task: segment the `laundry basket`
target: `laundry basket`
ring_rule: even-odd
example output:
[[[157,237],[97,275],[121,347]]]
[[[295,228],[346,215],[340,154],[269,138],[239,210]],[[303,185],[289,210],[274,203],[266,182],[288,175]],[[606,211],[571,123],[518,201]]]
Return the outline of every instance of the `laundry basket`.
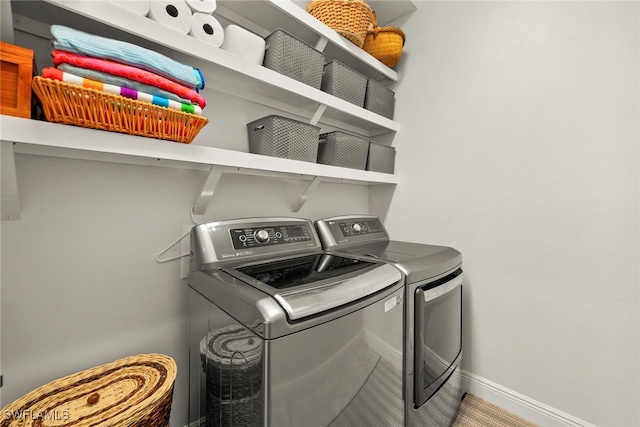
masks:
[[[376,172],[392,174],[394,173],[395,157],[396,153],[394,147],[378,143],[370,142],[366,170]]]
[[[364,137],[339,131],[334,131],[320,135],[318,158],[318,163],[355,169],[365,170],[367,162],[369,147],[369,140]]]
[[[102,365],[53,381],[36,389],[3,408],[0,420],[0,427],[43,427],[64,425],[106,427],[167,427],[169,422],[174,382],[177,372],[175,361],[171,357],[159,354],[142,354],[121,359],[108,364]]]
[[[263,65],[268,68],[313,87],[319,89],[321,84],[325,54],[287,32],[281,29],[276,29],[270,35],[265,38],[266,46],[266,50],[264,56]]]
[[[240,325],[236,324],[210,331],[200,342],[200,356],[203,369],[206,375],[206,427],[243,426],[255,426],[262,425],[262,413],[264,396],[262,384],[263,342],[255,337],[253,333]]]
[[[370,78],[367,81],[366,93],[365,97],[364,108],[378,114],[390,119],[393,120],[395,104],[395,93],[377,81]]]
[[[321,90],[342,99],[352,103],[360,107],[363,107],[366,95],[367,77],[355,70],[336,60],[333,60],[324,65],[322,79]]]
[[[271,115],[259,119],[247,124],[249,144],[249,151],[254,154],[271,156],[315,163],[317,158],[320,127],[292,119],[276,115]]]

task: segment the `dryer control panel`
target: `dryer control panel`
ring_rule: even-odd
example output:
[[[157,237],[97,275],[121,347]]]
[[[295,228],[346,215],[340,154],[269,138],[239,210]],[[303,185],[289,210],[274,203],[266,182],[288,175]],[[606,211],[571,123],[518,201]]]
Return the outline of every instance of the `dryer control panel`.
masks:
[[[376,216],[348,215],[323,219],[316,221],[316,228],[324,249],[329,250],[356,244],[388,241],[389,237],[381,221]]]
[[[343,237],[350,236],[362,235],[374,233],[380,233],[385,231],[381,223],[378,219],[360,219],[355,221],[337,221],[337,224]]]

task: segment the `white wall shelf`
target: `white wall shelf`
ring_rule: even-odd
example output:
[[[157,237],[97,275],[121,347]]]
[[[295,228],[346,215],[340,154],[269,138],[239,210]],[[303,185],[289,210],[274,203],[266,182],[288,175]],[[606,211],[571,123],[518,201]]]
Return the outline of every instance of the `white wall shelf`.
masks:
[[[313,124],[322,124],[371,137],[398,132],[400,126],[394,121],[237,56],[190,36],[168,29],[162,24],[124,9],[106,0],[43,0],[26,2],[13,0],[11,4],[14,17],[26,18],[27,26],[38,22],[42,33],[52,24],[61,24],[86,32],[129,42],[164,53],[176,60],[200,69],[204,75],[208,88],[306,118]],[[3,154],[2,164],[10,173],[3,173],[3,219],[19,217],[20,212],[13,153],[20,153],[135,164],[154,165],[208,170],[209,176],[194,206],[194,212],[203,213],[214,193],[221,176],[227,173],[282,177],[311,181],[291,209],[296,213],[319,183],[327,181],[374,185],[397,185],[397,176],[257,155],[205,146],[197,138],[191,145],[3,116],[0,125]],[[316,19],[290,0],[247,0],[237,1],[219,0],[220,19],[232,21],[264,37],[275,28],[282,28],[313,45],[324,46],[327,60],[337,59],[375,79],[394,83],[399,78],[396,73]],[[404,5],[403,12],[415,7],[410,0],[398,0]]]
[[[2,219],[18,219],[20,213],[13,154],[17,153],[99,161],[193,169],[210,171],[210,175],[194,205],[194,212],[202,215],[213,195],[219,179],[215,179],[216,174],[233,173],[311,181],[314,186],[309,185],[292,208],[294,212],[300,209],[312,189],[321,181],[368,185],[396,185],[399,178],[395,175],[358,170],[259,155],[192,144],[182,144],[174,142],[33,120],[1,115],[0,120],[0,138],[3,143],[2,159],[3,182]],[[4,188],[12,190],[5,193]]]
[[[244,19],[243,24],[253,31],[264,37],[277,28],[283,28],[314,47],[320,38],[329,41],[323,50],[328,57],[336,59],[357,70],[377,80],[398,81],[398,73],[366,52],[305,11],[300,5],[288,0],[268,0],[264,1],[254,0],[241,1],[233,0],[219,0],[216,14],[232,19],[236,16],[240,16]],[[400,10],[402,6],[416,9],[411,1],[405,0],[392,2]]]
[[[207,86],[243,98],[265,105],[276,105],[281,109],[312,115],[320,104],[327,106],[321,121],[337,127],[344,123],[346,129],[357,128],[363,135],[372,136],[399,131],[398,123],[377,114],[254,63],[250,63],[235,55],[187,35],[166,29],[163,25],[148,18],[137,15],[106,1],[71,1],[49,0],[45,2],[12,2],[14,13],[48,24],[59,23],[92,33],[137,43],[150,49],[161,47],[171,49],[171,58],[200,69],[204,73]],[[288,24],[295,26],[297,22],[304,22],[303,28],[323,26],[328,38],[335,41],[335,45],[345,45],[351,58],[350,62],[374,61],[379,64],[369,70],[383,70],[397,78],[397,74],[289,1],[235,1],[238,5],[255,4],[257,9],[270,8],[276,16],[298,16],[288,20]],[[249,13],[252,9],[244,7],[242,11]],[[105,26],[96,26],[98,22]]]

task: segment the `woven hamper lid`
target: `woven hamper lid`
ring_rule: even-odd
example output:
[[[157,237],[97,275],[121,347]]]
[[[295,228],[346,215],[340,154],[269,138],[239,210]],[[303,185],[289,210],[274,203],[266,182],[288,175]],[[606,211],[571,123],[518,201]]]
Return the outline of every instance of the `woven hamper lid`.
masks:
[[[219,366],[228,366],[238,364],[242,366],[252,366],[261,363],[262,349],[262,342],[250,332],[241,326],[237,325],[231,325],[211,332],[200,341],[200,354],[205,355],[208,360]]]
[[[138,421],[144,420],[144,426],[167,426],[174,383],[177,371],[175,361],[170,357],[159,354],[143,354],[122,359],[77,373],[51,382],[36,389],[2,409],[0,420],[0,427],[94,426],[99,427],[137,425]]]

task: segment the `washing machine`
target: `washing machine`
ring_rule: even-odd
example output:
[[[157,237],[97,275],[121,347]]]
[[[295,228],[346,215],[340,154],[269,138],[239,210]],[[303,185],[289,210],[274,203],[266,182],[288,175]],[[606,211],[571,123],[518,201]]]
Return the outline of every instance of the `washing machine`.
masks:
[[[278,217],[223,220],[195,226],[191,232],[191,270],[188,279],[189,321],[189,426],[270,427],[350,427],[359,426],[400,427],[404,425],[403,374],[404,283],[400,270],[384,262],[323,252],[313,223],[307,219]]]
[[[405,425],[412,427],[446,427],[453,421],[463,394],[459,364],[462,359],[462,255],[455,248],[390,240],[386,230],[378,217],[366,215],[344,215],[318,220],[315,224],[324,250],[332,254],[372,261],[381,261],[393,266],[402,273],[405,287],[404,368]]]

